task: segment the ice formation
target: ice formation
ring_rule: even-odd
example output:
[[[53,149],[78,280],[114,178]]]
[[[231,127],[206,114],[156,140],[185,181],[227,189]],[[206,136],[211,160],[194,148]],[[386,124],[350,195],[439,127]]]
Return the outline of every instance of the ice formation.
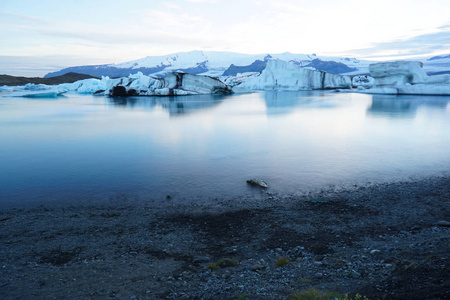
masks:
[[[127,78],[123,78],[104,93],[111,96],[153,95],[162,96],[183,95],[206,94],[228,94],[232,93],[231,87],[227,85],[218,79],[209,76],[199,75],[195,75],[179,72],[169,72],[165,78],[154,78],[138,73]]]
[[[163,96],[184,95],[207,94],[228,94],[232,93],[232,88],[218,79],[208,76],[200,75],[196,75],[180,72],[169,72],[165,78],[155,78],[144,75],[140,72],[127,77],[111,79],[105,76],[101,80],[97,79],[87,79],[69,83],[61,84],[53,87],[41,85],[39,86],[28,86],[14,87],[10,89],[2,88],[3,91],[10,91],[19,90],[19,92],[12,93],[4,96],[11,97],[54,97],[68,91],[73,91],[78,93],[115,96]]]
[[[7,92],[26,91],[32,91],[47,90],[52,88],[52,86],[47,85],[43,84],[39,84],[27,83],[27,84],[20,86],[9,86],[3,85],[5,86],[0,86],[0,92]]]
[[[351,81],[349,76],[337,75],[320,71],[302,68],[292,63],[276,59],[272,59],[268,61],[266,69],[258,76],[249,78],[241,84],[237,86],[242,89],[255,90],[309,90],[324,89],[347,88],[351,87]]]
[[[55,86],[28,84],[24,86],[10,87],[0,87],[0,91],[14,91],[6,97],[55,97],[67,91],[99,95],[120,96],[166,96],[212,94],[229,94],[233,92],[260,90],[306,90],[350,88],[352,86],[357,87],[359,92],[374,94],[407,94],[430,95],[450,95],[450,74],[428,76],[422,68],[422,63],[411,61],[403,61],[380,63],[370,65],[371,76],[359,75],[353,77],[338,75],[303,67],[297,64],[277,59],[268,59],[267,66],[261,73],[253,72],[240,74],[236,76],[215,78],[205,75],[197,75],[181,72],[168,72],[166,77],[150,77],[140,72],[121,78],[102,77],[101,79],[87,79]]]
[[[422,68],[423,64],[421,62],[409,61],[398,61],[394,62],[377,63],[369,65],[369,70],[371,75],[374,79],[374,86],[395,85],[403,85],[407,83],[413,84],[422,83],[424,82],[427,75]]]
[[[377,63],[369,66],[369,68],[371,75],[374,79],[372,88],[360,91],[373,94],[403,94],[426,95],[450,95],[450,74],[428,76],[423,69],[423,63],[416,61],[396,61],[394,62]]]
[[[52,89],[38,90],[25,90],[17,92],[12,93],[4,96],[11,97],[20,97],[41,98],[55,98],[64,93],[68,91],[67,89],[55,88],[50,88]]]
[[[242,73],[237,73],[236,76],[223,76],[219,77],[220,80],[224,82],[224,83],[233,87],[238,85],[242,83],[248,79],[250,77],[259,76],[260,74],[260,72],[246,72]]]

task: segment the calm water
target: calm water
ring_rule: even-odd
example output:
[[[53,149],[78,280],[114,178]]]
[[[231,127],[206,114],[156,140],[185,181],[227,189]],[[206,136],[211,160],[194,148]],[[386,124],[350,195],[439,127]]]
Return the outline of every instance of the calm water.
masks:
[[[335,185],[385,181],[432,174],[440,174],[450,172],[450,97],[382,96],[326,92],[267,92],[224,97],[216,96],[193,96],[173,98],[158,98],[148,97],[117,99],[72,94],[56,99],[0,98],[0,205],[31,203],[65,203],[108,201],[166,201],[166,195],[172,195],[171,201],[231,197],[259,192],[247,186],[246,180],[250,178],[262,178],[268,183],[272,192],[295,192]]]

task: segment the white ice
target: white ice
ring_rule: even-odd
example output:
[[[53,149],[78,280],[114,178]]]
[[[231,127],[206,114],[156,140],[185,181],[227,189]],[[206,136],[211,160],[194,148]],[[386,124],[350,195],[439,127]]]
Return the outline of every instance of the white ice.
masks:
[[[266,67],[259,76],[249,77],[241,84],[236,87],[241,89],[256,90],[309,90],[322,89],[345,88],[351,86],[351,81],[349,76],[336,75],[330,73],[302,68],[292,63],[275,59],[270,59]]]
[[[374,79],[372,88],[368,89],[360,89],[359,91],[372,94],[403,94],[426,95],[450,95],[450,74],[428,76],[423,69],[423,63],[416,61],[396,61],[394,62],[377,63],[369,66],[371,75]]]

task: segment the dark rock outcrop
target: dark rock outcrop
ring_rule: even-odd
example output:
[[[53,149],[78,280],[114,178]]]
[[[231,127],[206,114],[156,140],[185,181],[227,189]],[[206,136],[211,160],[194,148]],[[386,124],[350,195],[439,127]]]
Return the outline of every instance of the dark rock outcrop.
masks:
[[[319,59],[313,59],[310,64],[309,64],[304,67],[312,67],[320,71],[324,71],[330,73],[339,74],[346,73],[354,71],[356,71],[356,68],[351,68],[346,65],[343,63],[341,63],[333,61],[323,61]]]
[[[145,75],[152,74],[163,70],[168,66],[163,64],[155,67],[147,68],[119,68],[109,65],[98,65],[78,66],[66,68],[59,71],[47,73],[43,78],[49,78],[66,74],[72,72],[86,74],[97,77],[105,76],[114,77],[125,77],[136,73],[141,72]]]
[[[236,66],[232,63],[229,68],[221,75],[226,76],[235,76],[239,73],[252,72],[261,72],[265,69],[267,64],[267,60],[263,61],[259,60],[256,60],[251,64],[247,66]]]
[[[133,96],[137,96],[138,94],[136,90],[134,89],[129,89],[127,90],[125,86],[117,85],[119,86],[115,86],[110,90],[110,94],[108,94],[112,97],[122,97]]]

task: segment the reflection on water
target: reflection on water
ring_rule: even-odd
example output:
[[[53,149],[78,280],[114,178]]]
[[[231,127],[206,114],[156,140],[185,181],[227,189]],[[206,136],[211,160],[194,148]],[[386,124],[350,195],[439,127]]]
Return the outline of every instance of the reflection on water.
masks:
[[[180,115],[194,112],[205,109],[211,108],[219,104],[227,97],[223,95],[202,95],[194,96],[163,97],[122,97],[106,98],[109,103],[119,106],[134,108],[154,109],[160,107],[170,112],[170,115]]]
[[[368,115],[396,118],[415,118],[418,109],[422,107],[427,107],[445,110],[450,101],[450,97],[438,96],[416,96],[404,95],[400,96],[384,95],[372,95],[372,103],[367,111]]]
[[[332,108],[343,104],[343,94],[331,94],[327,92],[301,91],[285,93],[281,93],[276,91],[266,91],[264,95],[265,104],[267,108],[267,114],[285,114],[293,112],[297,108]]]
[[[0,206],[6,203],[26,203],[97,201],[127,197],[143,200],[167,201],[166,196],[171,195],[171,201],[181,201],[238,196],[259,193],[248,187],[245,180],[252,178],[261,178],[269,184],[271,192],[294,192],[327,186],[369,181],[374,182],[450,171],[450,97],[387,96],[313,91],[314,92],[266,92],[225,96],[209,96],[107,98],[73,94],[55,100],[16,98],[0,98]]]

